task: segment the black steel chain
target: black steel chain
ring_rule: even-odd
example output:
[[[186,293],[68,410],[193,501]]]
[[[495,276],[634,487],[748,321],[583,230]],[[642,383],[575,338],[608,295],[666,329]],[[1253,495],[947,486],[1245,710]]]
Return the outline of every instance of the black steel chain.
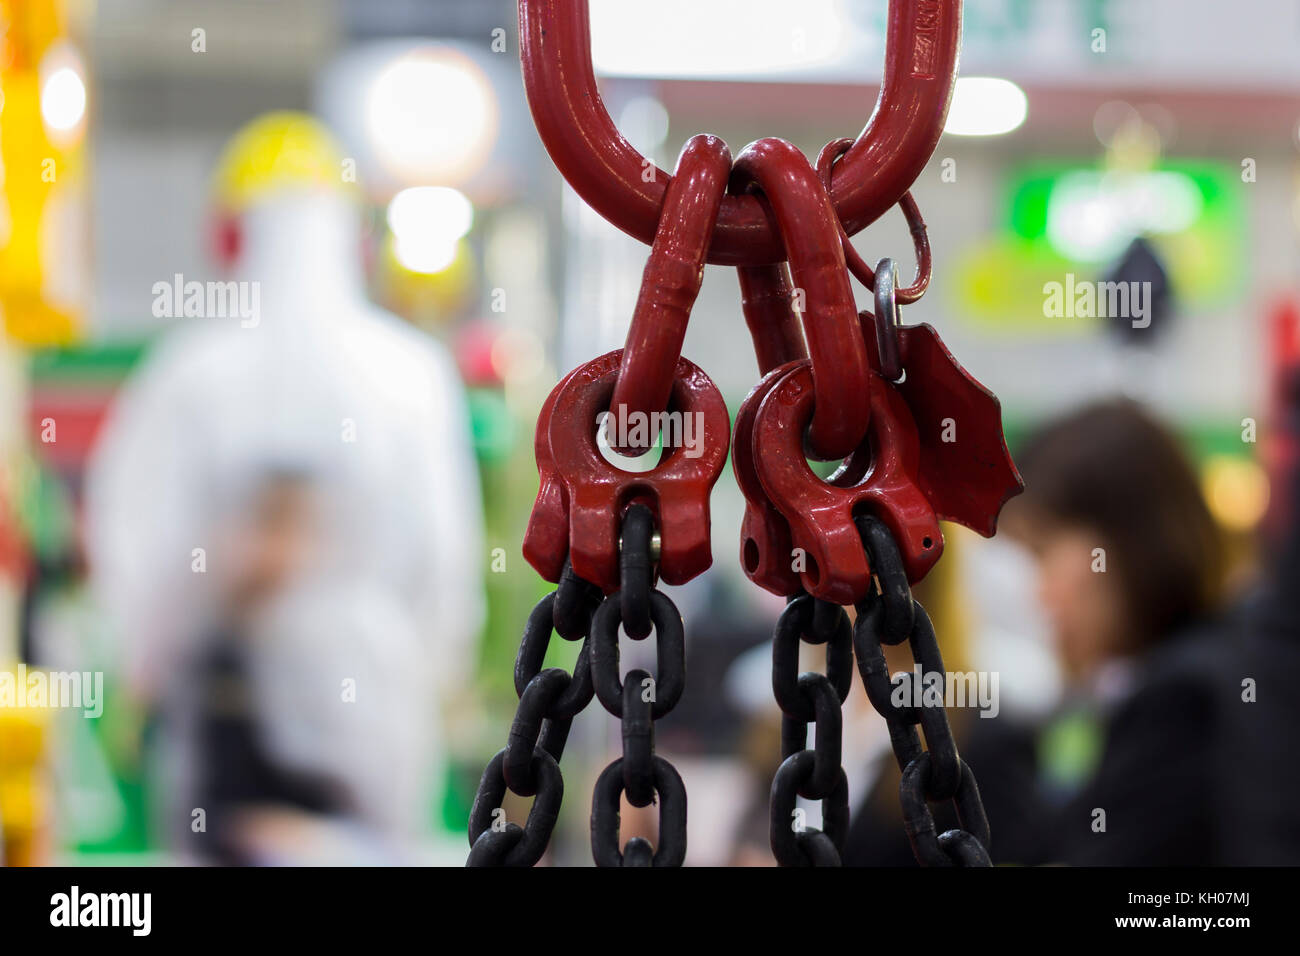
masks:
[[[587,706],[594,694],[591,664],[590,621],[601,598],[599,589],[575,575],[567,562],[558,587],[535,606],[526,623],[515,662],[514,680],[519,703],[506,744],[489,762],[482,777],[469,817],[470,852],[466,866],[534,866],[544,854],[557,819],[563,794],[563,781],[559,766],[573,718]],[[553,631],[566,640],[584,642],[571,675],[560,668],[541,668]],[[524,827],[506,821],[502,803],[507,789],[520,797],[536,797]]]
[[[840,866],[849,817],[847,777],[841,766],[842,706],[850,688],[855,655],[870,703],[885,719],[902,776],[900,792],[905,827],[917,861],[923,866],[989,866],[989,829],[974,775],[958,754],[944,707],[911,704],[895,705],[894,688],[882,646],[909,642],[923,679],[936,672],[946,682],[946,673],[930,619],[912,594],[899,552],[887,528],[874,517],[855,518],[879,588],[859,605],[856,623],[851,628],[844,609],[802,593],[792,598],[777,623],[773,646],[773,691],[782,713],[782,761],[771,790],[770,841],[778,863],[783,866]],[[826,645],[826,673],[797,674],[800,640]],[[928,803],[953,800],[962,828],[938,834]],[[822,801],[822,831],[805,827],[795,797]],[[899,680],[909,682],[902,700],[911,700],[913,673],[903,673]],[[815,724],[814,750],[806,750],[808,724]],[[918,724],[930,749],[922,748]]]
[[[574,717],[595,697],[622,723],[623,756],[604,770],[595,785],[591,818],[592,850],[597,866],[681,866],[686,852],[686,793],[681,777],[669,762],[654,753],[654,721],[670,711],[680,699],[686,679],[683,623],[674,603],[654,587],[656,556],[653,517],[648,508],[634,504],[624,517],[620,550],[620,590],[604,598],[597,587],[577,576],[567,562],[556,590],[541,600],[529,615],[515,663],[515,686],[520,700],[506,743],[485,768],[470,814],[468,866],[533,866],[542,858],[554,829],[564,791],[559,764]],[[620,796],[639,809],[660,800],[658,848],[638,836],[619,851]],[[636,641],[655,633],[658,656],[658,679],[638,668],[619,680],[619,625]],[[571,675],[560,668],[541,669],[552,633],[583,644]],[[524,826],[507,822],[501,805],[507,790],[521,797],[536,797]]]
[[[778,621],[774,637],[772,681],[774,694],[782,712],[782,763],[775,776],[771,792],[770,842],[778,863],[784,866],[839,866],[849,823],[848,778],[841,764],[842,718],[841,706],[851,688],[853,663],[852,630],[844,609],[802,593],[792,598]],[[826,646],[826,673],[798,673],[801,640]],[[822,830],[807,827],[795,801],[798,796],[822,802]],[[808,724],[815,724],[814,750],[807,750]]]
[[[620,550],[620,590],[606,597],[591,620],[591,673],[597,697],[606,710],[621,721],[623,756],[610,764],[598,778],[593,794],[591,828],[593,857],[598,866],[644,866],[667,867],[682,865],[686,850],[686,791],[679,774],[668,761],[654,753],[654,721],[673,710],[685,687],[685,651],[683,623],[673,602],[654,586],[655,566],[653,516],[647,507],[633,504],[624,517]],[[641,836],[630,839],[620,852],[620,796],[625,793],[632,807],[644,808],[659,800],[657,849]],[[654,631],[657,651],[657,678],[637,668],[619,680],[619,640],[620,624],[632,640],[644,640]]]
[[[600,774],[593,794],[591,826],[593,856],[598,866],[681,866],[686,852],[686,791],[678,771],[654,752],[654,722],[672,710],[685,688],[685,652],[682,620],[673,602],[655,587],[654,527],[650,510],[635,504],[624,517],[620,550],[620,589],[606,597],[566,566],[558,588],[535,605],[526,624],[514,668],[519,703],[506,744],[486,767],[469,817],[470,866],[533,866],[545,854],[564,796],[560,762],[573,719],[594,697],[621,722],[623,753]],[[859,517],[856,522],[878,586],[859,606],[853,626],[843,608],[801,593],[792,598],[777,623],[773,646],[773,692],[782,711],[782,762],[772,784],[770,841],[778,863],[785,866],[840,866],[849,822],[848,783],[842,764],[842,705],[851,687],[854,657],[872,706],[885,719],[902,778],[900,792],[905,828],[918,863],[924,866],[989,866],[989,828],[974,775],[959,755],[944,708],[912,693],[913,672],[898,675],[908,685],[897,704],[883,646],[908,642],[923,679],[946,673],[929,616],[912,595],[898,550],[887,528],[875,518]],[[638,836],[619,849],[620,798],[639,808],[660,801],[657,848]],[[656,635],[658,678],[639,668],[619,679],[619,626],[635,641]],[[542,666],[552,633],[583,644],[572,673]],[[523,827],[506,821],[501,805],[507,790],[535,800]],[[826,673],[797,672],[802,641],[826,646]],[[929,804],[952,800],[961,828],[938,833]],[[822,802],[822,830],[805,826],[797,797]],[[809,723],[816,729],[813,750],[806,749]]]
[[[913,694],[914,671],[898,675],[907,684],[901,700],[922,702],[897,705],[883,647],[908,642],[923,683],[936,673],[944,688],[947,676],[932,624],[923,606],[913,598],[896,543],[885,525],[873,517],[863,516],[855,519],[879,588],[859,605],[852,640],[865,690],[874,709],[885,719],[896,760],[901,771],[900,798],[905,827],[916,861],[923,866],[990,866],[988,823],[974,775],[958,753],[941,696],[938,707],[928,703],[929,694]],[[938,834],[929,804],[952,800],[961,827]],[[917,725],[922,729],[928,749],[923,748]]]

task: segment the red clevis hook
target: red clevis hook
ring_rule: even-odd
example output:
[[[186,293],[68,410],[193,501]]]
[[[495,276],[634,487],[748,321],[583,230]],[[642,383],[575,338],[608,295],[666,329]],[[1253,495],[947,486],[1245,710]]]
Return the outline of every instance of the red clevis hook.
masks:
[[[536,127],[555,165],[578,194],[607,220],[648,245],[653,239],[670,176],[657,168],[651,182],[645,182],[646,159],[618,132],[599,95],[592,66],[588,0],[519,0],[521,55],[526,92]],[[883,81],[876,106],[864,130],[836,165],[830,192],[837,215],[849,236],[864,228],[901,200],[929,160],[943,129],[956,76],[961,22],[961,0],[890,0]],[[787,258],[781,241],[754,196],[729,196],[723,202],[706,261],[726,265],[768,265]]]

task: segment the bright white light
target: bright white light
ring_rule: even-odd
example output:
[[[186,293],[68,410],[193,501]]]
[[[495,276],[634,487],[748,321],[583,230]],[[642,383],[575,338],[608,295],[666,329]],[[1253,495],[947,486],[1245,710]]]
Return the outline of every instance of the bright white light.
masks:
[[[590,17],[594,66],[600,74],[648,77],[752,76],[783,72],[797,72],[837,63],[846,55],[853,28],[845,15],[846,0],[747,0],[740,11],[735,3],[703,3],[698,0],[656,0],[653,16],[647,16],[645,5],[624,0],[590,0]]]
[[[40,103],[43,120],[50,129],[61,132],[70,131],[78,125],[85,114],[86,102],[86,90],[81,77],[73,67],[64,66],[55,70],[46,78],[41,92]]]
[[[962,77],[957,80],[944,132],[949,134],[972,136],[988,136],[1009,133],[1023,124],[1027,116],[1027,97],[1021,88],[1011,81],[992,77]]]
[[[387,209],[386,218],[394,239],[394,253],[400,263],[409,270],[429,274],[440,272],[452,264],[457,254],[459,240],[470,231],[473,221],[473,207],[469,199],[456,190],[446,187],[417,187],[403,190],[393,197]]]
[[[446,187],[415,187],[399,191],[390,202],[385,216],[394,235],[412,235],[422,232],[452,241],[458,240],[470,231],[473,221],[473,206],[469,199],[457,190]]]
[[[632,98],[620,111],[617,123],[620,132],[641,152],[645,154],[654,153],[665,141],[669,131],[670,119],[667,109],[661,101],[651,95]]]
[[[405,180],[420,180],[459,184],[475,174],[487,160],[497,136],[499,119],[497,101],[490,81],[472,60],[451,50],[426,49],[402,56],[378,74],[367,97],[366,131],[382,164],[394,175]]]
[[[431,275],[443,272],[455,262],[458,254],[458,244],[422,236],[414,237],[394,236],[393,254],[401,266],[412,272]]]
[[[1203,211],[1203,198],[1195,182],[1181,173],[1165,171],[1138,173],[1124,173],[1081,170],[1063,175],[1053,189],[1048,202],[1046,230],[1049,243],[1062,255],[1077,261],[1102,262],[1119,255],[1136,234],[1178,234],[1193,226]]]

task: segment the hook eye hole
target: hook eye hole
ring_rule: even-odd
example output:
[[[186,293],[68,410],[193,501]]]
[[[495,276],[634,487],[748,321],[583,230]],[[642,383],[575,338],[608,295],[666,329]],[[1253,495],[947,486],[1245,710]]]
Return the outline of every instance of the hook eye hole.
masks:
[[[609,464],[621,471],[636,474],[641,474],[652,471],[661,463],[665,452],[662,433],[656,434],[654,442],[648,450],[639,455],[626,455],[618,451],[611,443],[611,437],[615,436],[618,423],[614,415],[608,411],[598,416],[595,428],[596,445],[603,459]]]

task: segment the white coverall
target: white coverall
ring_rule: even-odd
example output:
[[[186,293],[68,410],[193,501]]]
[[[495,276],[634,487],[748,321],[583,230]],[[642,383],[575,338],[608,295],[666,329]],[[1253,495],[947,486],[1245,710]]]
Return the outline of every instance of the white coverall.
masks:
[[[123,673],[130,689],[180,722],[193,711],[183,676],[190,655],[220,617],[215,594],[223,577],[222,535],[268,470],[289,468],[311,477],[325,522],[311,572],[282,592],[260,622],[252,666],[261,726],[272,755],[286,766],[334,777],[361,809],[358,822],[399,846],[427,827],[433,805],[430,789],[445,761],[438,702],[469,680],[483,614],[481,501],[462,389],[450,357],[435,340],[365,301],[356,213],[345,196],[303,190],[279,195],[246,211],[237,279],[257,284],[257,316],[179,318],[120,393],[94,453],[87,484],[87,544],[96,594],[115,625]],[[193,754],[180,743],[165,760],[168,830],[189,829]],[[354,681],[355,702],[343,701],[345,681]],[[195,572],[197,548],[203,548],[206,572]]]

